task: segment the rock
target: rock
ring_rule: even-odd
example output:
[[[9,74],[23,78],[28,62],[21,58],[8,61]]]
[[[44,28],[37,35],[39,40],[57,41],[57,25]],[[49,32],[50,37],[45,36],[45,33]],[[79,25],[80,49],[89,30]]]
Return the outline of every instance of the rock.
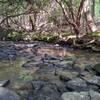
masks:
[[[35,84],[33,81],[33,87],[34,85],[35,89],[33,93],[33,99],[31,100],[61,100],[60,95],[61,94],[57,91],[57,87],[55,85],[48,83],[44,81],[38,81],[36,82],[35,80]]]
[[[91,91],[83,92],[79,92],[81,93],[75,92],[67,92],[63,93],[61,97],[62,99],[63,100],[100,100],[100,93],[90,90]]]
[[[7,54],[2,52],[0,52],[0,59],[3,60],[8,60],[9,58]]]
[[[47,54],[46,53],[42,59],[43,60],[58,60],[60,59],[54,56],[51,56]]]
[[[81,93],[75,92],[66,92],[64,93],[63,93],[61,97],[62,99],[63,100],[90,100],[90,98],[88,92],[79,92]]]
[[[33,81],[31,82],[33,89],[38,90],[42,88],[43,86],[47,84],[45,81],[44,81],[38,80],[40,81]]]
[[[0,100],[20,100],[19,96],[14,92],[2,87],[0,87]]]
[[[100,63],[96,64],[93,68],[99,75],[100,73]]]
[[[73,79],[65,83],[66,84],[66,88],[67,88],[71,91],[80,91],[78,92],[82,91],[86,91],[90,89],[89,88],[85,81],[80,78],[76,78],[74,79]]]
[[[64,58],[64,61],[68,62],[66,63],[71,65],[73,66],[75,63],[77,59],[73,56],[72,57],[68,56],[70,57]]]
[[[93,75],[88,72],[85,72],[81,73],[81,78],[85,80],[87,82],[88,86],[91,90],[96,90],[96,92],[99,88],[100,82],[100,77]]]
[[[10,80],[2,80],[4,81],[0,81],[0,87],[4,87],[7,86],[10,82]]]
[[[92,69],[94,68],[90,65],[88,65],[85,67],[85,71],[87,71],[92,74],[95,75],[97,73]]]
[[[29,61],[27,62],[26,63],[21,66],[25,68],[38,67],[36,66],[40,63],[39,62]]]
[[[100,93],[99,93],[95,91],[90,90],[89,92],[90,98],[91,96],[90,100],[100,100]]]
[[[100,77],[98,76],[92,76],[94,77],[90,77],[92,78],[85,80],[91,84],[95,84],[94,85],[100,86]]]
[[[66,81],[67,81],[74,78],[78,76],[80,74],[78,72],[65,70],[58,70],[60,69],[56,70],[55,75],[58,75],[59,76],[61,80]]]
[[[48,87],[43,87],[40,91],[34,94],[33,100],[61,100],[60,97],[60,95],[53,89],[47,86]]]

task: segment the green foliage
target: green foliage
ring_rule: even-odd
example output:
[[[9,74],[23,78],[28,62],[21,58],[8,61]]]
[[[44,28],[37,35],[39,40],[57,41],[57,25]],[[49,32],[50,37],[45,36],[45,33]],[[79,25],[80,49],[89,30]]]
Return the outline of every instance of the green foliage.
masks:
[[[19,76],[19,79],[26,81],[32,80],[33,79],[32,72],[31,74],[29,70],[25,70],[21,71],[21,72]]]
[[[100,37],[100,32],[91,32],[89,33],[86,34],[93,37]]]
[[[47,42],[49,43],[53,43],[57,41],[58,39],[58,37],[57,36],[45,35],[41,35],[43,34],[39,35],[33,35],[32,39],[34,40]]]
[[[7,36],[7,39],[10,40],[14,41],[18,41],[23,39],[23,33],[22,32],[12,31],[14,32],[9,32]]]

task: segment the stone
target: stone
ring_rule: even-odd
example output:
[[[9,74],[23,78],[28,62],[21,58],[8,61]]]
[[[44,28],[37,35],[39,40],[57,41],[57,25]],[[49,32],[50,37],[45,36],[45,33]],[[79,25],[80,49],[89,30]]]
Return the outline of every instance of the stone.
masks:
[[[92,69],[94,68],[90,65],[86,65],[88,66],[85,66],[85,71],[87,71],[92,74],[95,75],[97,73]]]
[[[58,60],[60,59],[54,56],[51,56],[47,54],[45,54],[43,58],[43,60]]]
[[[0,87],[0,100],[20,100],[20,97],[14,92],[2,87]]]
[[[89,100],[100,100],[100,93],[99,93],[95,91],[90,90],[89,92],[91,99]]]
[[[0,87],[4,87],[7,86],[10,82],[10,80],[2,80],[4,81],[0,81]]]
[[[46,82],[45,81],[37,80],[35,82],[35,80],[31,82],[33,89],[37,90],[41,89],[45,84],[46,86]]]
[[[61,70],[59,69],[57,70],[56,70],[55,74],[59,76],[61,80],[67,81],[71,79],[75,78],[80,74],[77,72],[65,70]]]
[[[96,64],[93,68],[99,75],[100,73],[100,63]]]
[[[77,92],[84,91],[88,91],[89,89],[88,85],[86,83],[86,81],[85,81],[80,78],[77,78],[73,79],[65,83],[66,84],[66,88],[68,88],[70,92],[71,91],[79,91]]]
[[[62,94],[62,97],[61,95],[62,100],[100,100],[100,93],[99,93],[95,91],[89,90],[91,91],[81,92],[66,92]]]
[[[75,92],[66,92],[64,93],[63,93],[61,97],[62,99],[63,100],[90,100],[90,98],[88,92],[79,92],[81,93]]]
[[[0,60],[8,60],[9,59],[7,54],[2,52],[0,52]]]
[[[27,62],[21,66],[25,68],[37,67],[37,66],[39,62],[30,61],[32,62],[27,61],[29,62]]]
[[[33,99],[31,100],[61,100],[60,95],[60,94],[57,90],[57,89],[56,85],[48,83],[44,81],[38,81],[36,82],[35,80],[35,84],[33,81],[33,87],[34,85],[33,90],[34,88],[33,95]]]
[[[98,76],[92,76],[94,77],[90,77],[92,78],[85,80],[91,84],[95,84],[94,85],[100,86],[100,77]]]

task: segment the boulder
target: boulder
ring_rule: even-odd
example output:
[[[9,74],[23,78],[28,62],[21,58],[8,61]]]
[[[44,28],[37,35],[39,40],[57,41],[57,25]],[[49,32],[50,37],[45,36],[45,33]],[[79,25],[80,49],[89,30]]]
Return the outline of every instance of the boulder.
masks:
[[[60,95],[60,94],[57,90],[57,89],[56,85],[48,83],[44,81],[36,81],[38,82],[34,81],[36,82],[33,81],[32,85],[33,84],[34,93],[33,91],[33,99],[31,100],[61,100]]]
[[[68,91],[85,91],[89,90],[89,88],[85,81],[80,78],[76,78],[74,79],[73,79],[65,83],[67,88],[70,90]]]
[[[71,79],[76,78],[79,74],[80,73],[73,71],[63,70],[57,69],[59,70],[56,70],[55,74],[59,76],[61,80],[66,81],[70,80]]]
[[[100,63],[99,63],[97,64],[92,68],[96,71],[96,73],[100,74]]]
[[[2,87],[0,87],[0,100],[20,100],[19,96],[14,92]]]
[[[0,87],[4,87],[8,85],[10,82],[10,80],[3,80],[1,81],[0,82]]]
[[[100,100],[100,93],[90,90],[91,91],[83,92],[66,92],[62,94],[62,97],[61,95],[62,100]]]

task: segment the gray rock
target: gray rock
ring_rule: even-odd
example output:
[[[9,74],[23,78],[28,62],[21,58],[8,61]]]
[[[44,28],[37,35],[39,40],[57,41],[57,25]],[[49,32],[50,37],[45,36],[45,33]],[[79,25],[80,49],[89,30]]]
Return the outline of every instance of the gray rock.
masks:
[[[60,94],[54,89],[53,88],[53,87],[46,86],[42,88],[39,90],[39,91],[34,93],[33,96],[34,94],[33,100],[62,100],[60,98]]]
[[[63,100],[90,100],[90,98],[88,92],[79,92],[81,93],[75,92],[65,92],[67,93],[63,93],[61,97],[62,99]]]
[[[90,90],[89,93],[89,94],[91,98],[91,100],[100,100],[100,93],[99,93],[95,91]]]
[[[49,82],[41,81],[33,81],[33,86],[34,90],[33,95],[33,99],[31,100],[61,100],[60,95],[60,94],[57,90],[57,89],[56,85],[48,83]]]
[[[89,88],[85,81],[80,78],[76,78],[74,79],[69,81],[65,83],[67,88],[71,91],[85,91],[89,90]]]
[[[2,52],[0,52],[0,59],[3,60],[8,60],[9,58],[7,54]]]
[[[0,81],[0,87],[4,87],[7,86],[10,82],[10,80],[2,80],[4,81]]]
[[[43,60],[58,60],[60,59],[54,56],[51,56],[47,54],[45,54],[43,58]]]
[[[0,100],[20,100],[19,96],[14,92],[2,87],[0,87]]]
[[[67,92],[63,93],[61,97],[62,99],[63,100],[100,100],[100,93],[90,90],[91,91],[83,92],[79,92],[81,93],[75,92]]]
[[[99,75],[100,73],[100,63],[96,64],[93,68]]]
[[[79,75],[79,73],[74,71],[63,70],[57,69],[55,73],[57,75],[61,78],[60,79],[65,81],[75,78]]]
[[[88,82],[92,84],[100,86],[100,77],[98,76],[95,76],[91,77],[92,78],[85,80]]]
[[[33,89],[37,90],[41,89],[45,84],[46,86],[46,82],[40,80],[38,81],[33,81],[31,82],[32,84]]]

